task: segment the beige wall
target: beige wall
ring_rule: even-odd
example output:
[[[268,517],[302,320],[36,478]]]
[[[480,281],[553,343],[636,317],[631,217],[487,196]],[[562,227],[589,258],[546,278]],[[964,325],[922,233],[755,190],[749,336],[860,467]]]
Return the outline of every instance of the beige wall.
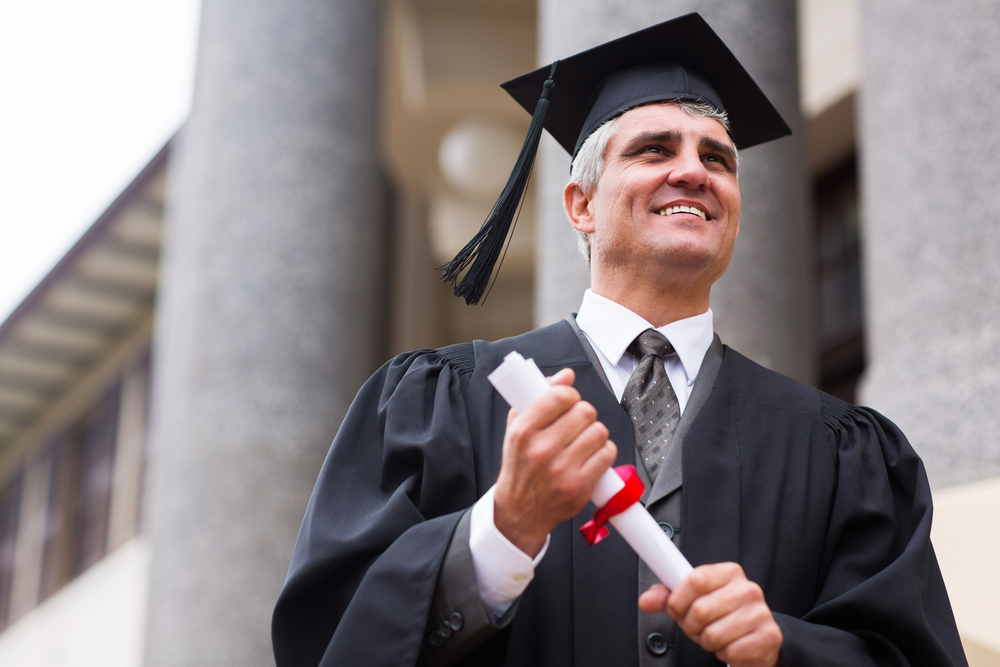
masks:
[[[21,618],[0,635],[0,665],[23,667],[139,667],[142,663],[143,632],[147,597],[149,549],[142,539],[133,539],[116,550],[39,606]]]
[[[1000,667],[1000,594],[1000,569],[997,565],[1000,552],[1000,478],[992,478],[936,491],[934,495],[935,509],[932,540],[946,583],[958,626],[970,660],[970,667]]]
[[[861,80],[860,0],[799,0],[800,86],[803,112],[809,119],[816,116],[857,89]]]

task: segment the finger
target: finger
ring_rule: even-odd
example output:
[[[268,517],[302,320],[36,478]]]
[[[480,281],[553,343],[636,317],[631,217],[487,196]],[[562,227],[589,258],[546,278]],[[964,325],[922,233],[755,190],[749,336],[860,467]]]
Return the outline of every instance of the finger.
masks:
[[[741,566],[735,563],[717,563],[697,567],[680,583],[672,593],[670,602],[667,611],[668,615],[675,620],[684,617],[695,600],[725,585],[733,579],[746,579]]]
[[[561,385],[555,385],[527,408],[521,415],[517,425],[512,425],[515,429],[527,432],[541,430],[549,426],[580,401],[580,393],[571,386]]]
[[[720,660],[729,664],[742,665],[774,665],[778,659],[783,641],[783,635],[778,625],[771,616],[770,622],[759,626],[727,643],[721,650],[713,651]]]
[[[664,611],[669,598],[670,592],[668,588],[662,584],[657,584],[653,585],[646,591],[640,595],[638,603],[641,610],[648,613],[659,613]]]
[[[716,652],[724,649],[744,637],[761,634],[763,629],[776,624],[770,611],[764,603],[746,607],[742,607],[720,618],[706,627],[701,633],[700,642],[705,650]]]
[[[584,400],[580,400],[572,405],[555,420],[552,425],[553,429],[570,435],[570,438],[575,437],[591,424],[597,421],[598,414],[596,408],[590,403]]]
[[[751,596],[740,590],[738,586],[727,585],[699,597],[690,604],[685,614],[677,619],[678,623],[686,633],[693,637],[701,634],[712,624],[737,611],[741,606],[758,602]]]
[[[547,379],[552,386],[559,385],[572,386],[575,380],[575,372],[569,368],[564,368],[554,375],[547,378]]]
[[[508,424],[501,473],[505,472],[505,467],[512,469],[547,469],[546,477],[561,480],[558,485],[563,492],[574,498],[582,494],[586,496],[581,501],[584,505],[596,480],[591,481],[581,474],[581,466],[607,440],[607,428],[596,422],[596,409],[587,402],[578,400],[551,423],[543,426],[541,421],[546,415],[544,410],[539,413],[533,412],[534,406]],[[553,387],[553,394],[556,389],[575,394],[576,390],[569,387]]]
[[[562,389],[555,391],[548,391],[524,411],[528,421],[537,428],[543,428],[564,413],[567,409],[580,400],[579,392],[572,388],[576,373],[570,368],[564,368],[546,380],[554,387],[566,387],[570,390]]]
[[[585,461],[581,464],[580,469],[581,474],[587,481],[591,488],[596,485],[601,476],[613,465],[617,457],[618,450],[614,442],[606,439],[599,449],[595,450],[593,454]]]
[[[607,440],[608,431],[604,425],[599,422],[594,422],[574,439],[560,449],[559,440],[552,443],[550,468],[553,478],[562,480],[560,486],[568,495],[580,498],[580,509],[585,505],[600,477],[614,462],[617,454],[617,449],[614,444]]]
[[[578,468],[597,451],[607,440],[609,432],[606,426],[597,420],[597,411],[590,403],[581,400],[554,422],[550,428],[552,436],[565,443],[565,453],[568,462]]]
[[[516,442],[514,449],[538,462],[553,466],[552,472],[571,471],[578,473],[581,466],[607,439],[607,428],[596,421],[596,409],[585,401],[577,401],[548,425],[541,426],[538,421],[532,422],[530,417],[537,416],[526,413],[525,418],[508,431]]]

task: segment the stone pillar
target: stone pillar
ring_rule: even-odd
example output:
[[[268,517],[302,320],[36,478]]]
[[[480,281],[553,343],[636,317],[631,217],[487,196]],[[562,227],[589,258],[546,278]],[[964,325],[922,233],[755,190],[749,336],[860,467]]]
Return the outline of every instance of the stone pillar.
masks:
[[[297,531],[321,462],[354,393],[377,365],[383,349],[385,188],[378,161],[378,109],[381,3],[370,0],[204,0],[193,112],[183,131],[172,167],[155,343],[149,483],[145,521],[152,547],[150,608],[147,629],[147,666],[273,665],[269,632],[271,611],[285,575]]]
[[[562,204],[562,191],[569,177],[570,157],[552,137],[546,133],[542,135],[535,167],[535,185],[538,194],[536,206],[535,297],[535,326],[540,327],[559,321],[579,308],[584,291],[590,286],[589,270],[583,257],[578,251],[576,237],[565,215]],[[543,35],[540,49],[545,59],[550,51]],[[540,0],[540,7],[553,3]],[[573,53],[572,47],[568,51],[564,49],[558,53]]]
[[[1000,135],[994,113],[1000,98],[1000,55],[993,46],[1000,37],[1000,5],[982,0],[955,6],[928,1],[877,0],[863,5],[864,86],[860,103],[868,367],[861,399],[895,420],[924,459],[932,484],[941,486],[1000,474],[1000,188]]]
[[[716,329],[724,341],[762,364],[808,383],[814,379],[815,367],[811,303],[813,299],[812,256],[802,124],[799,113],[796,6],[794,0],[769,0],[751,3],[724,3],[705,0],[540,0],[540,56],[542,63],[588,48],[607,40],[692,11],[699,11],[738,57],[793,129],[794,136],[745,151],[740,179],[743,202],[740,235],[729,271],[712,290]],[[550,139],[543,145],[539,183],[537,309],[538,325],[557,320],[578,306],[581,289],[590,283],[579,260],[572,258],[572,236],[561,207],[561,191],[568,177],[569,157]]]

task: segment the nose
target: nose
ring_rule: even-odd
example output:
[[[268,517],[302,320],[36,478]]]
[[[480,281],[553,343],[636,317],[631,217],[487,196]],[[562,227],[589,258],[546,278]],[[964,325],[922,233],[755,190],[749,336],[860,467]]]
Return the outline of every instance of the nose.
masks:
[[[699,152],[693,147],[680,150],[670,162],[671,169],[667,177],[668,183],[673,186],[699,190],[706,190],[709,183],[709,173],[701,159]]]

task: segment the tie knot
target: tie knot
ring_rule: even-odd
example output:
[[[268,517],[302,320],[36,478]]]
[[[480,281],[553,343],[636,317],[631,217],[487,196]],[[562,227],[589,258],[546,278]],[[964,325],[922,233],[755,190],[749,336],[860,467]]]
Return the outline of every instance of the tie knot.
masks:
[[[674,352],[674,349],[668,340],[660,333],[653,329],[647,329],[639,334],[633,342],[628,346],[627,351],[640,359],[646,356],[651,355],[661,358]]]

